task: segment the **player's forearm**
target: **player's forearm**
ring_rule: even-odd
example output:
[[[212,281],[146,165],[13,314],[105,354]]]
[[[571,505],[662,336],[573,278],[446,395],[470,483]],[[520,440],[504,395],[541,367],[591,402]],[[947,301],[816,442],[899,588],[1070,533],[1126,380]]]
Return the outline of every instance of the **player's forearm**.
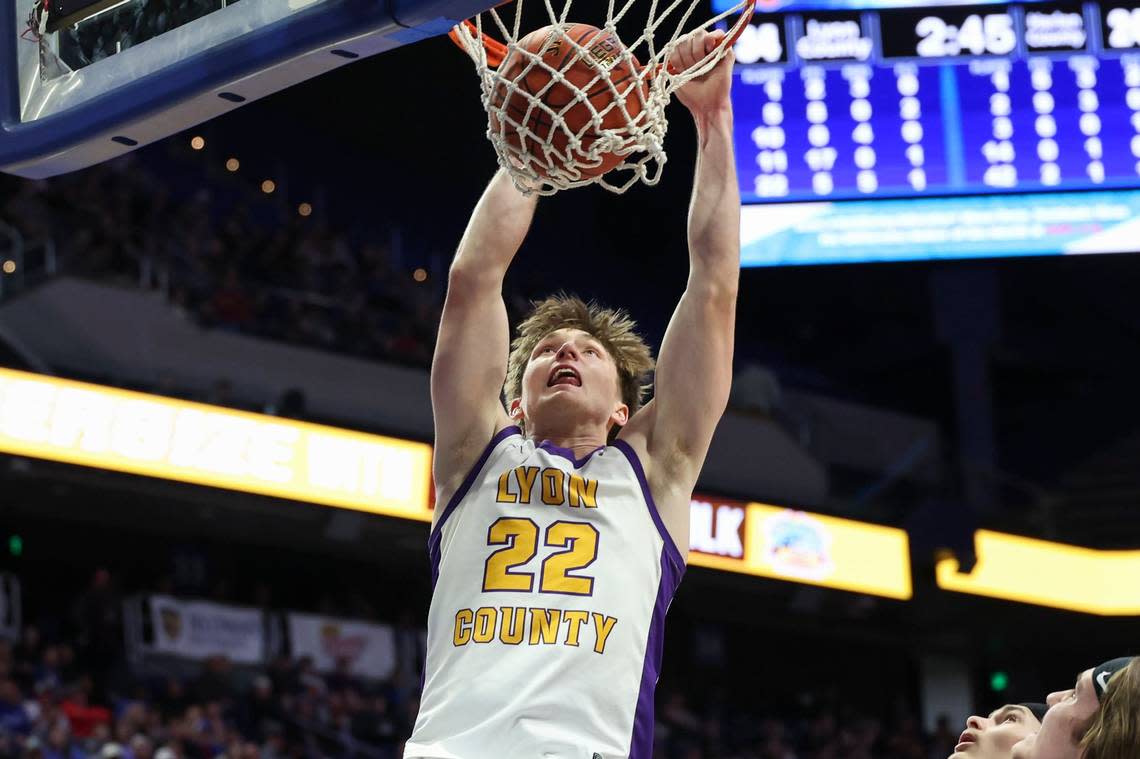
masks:
[[[500,169],[486,188],[472,215],[452,265],[452,276],[461,275],[467,278],[494,279],[501,281],[530,228],[536,204],[535,196],[527,197],[516,189],[508,173]]]
[[[740,236],[740,201],[733,149],[733,124],[731,108],[726,104],[724,108],[695,114],[699,145],[696,174],[689,217],[688,236],[692,274],[703,278],[709,283],[735,291],[739,276]]]

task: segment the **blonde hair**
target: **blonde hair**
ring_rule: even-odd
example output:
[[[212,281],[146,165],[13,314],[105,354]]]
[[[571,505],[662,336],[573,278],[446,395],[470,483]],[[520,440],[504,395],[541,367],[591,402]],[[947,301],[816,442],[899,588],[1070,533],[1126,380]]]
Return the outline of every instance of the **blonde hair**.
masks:
[[[1110,678],[1103,702],[1091,722],[1081,741],[1082,759],[1135,759],[1140,741],[1140,665],[1134,657],[1127,666],[1117,672]]]
[[[503,393],[506,403],[521,397],[523,375],[535,347],[543,338],[560,329],[569,328],[582,330],[599,341],[616,365],[622,401],[629,409],[630,417],[640,408],[651,386],[647,379],[655,364],[650,348],[636,331],[636,324],[624,310],[604,308],[592,300],[589,304],[576,296],[560,293],[533,303],[532,313],[518,325],[516,338],[512,341]]]

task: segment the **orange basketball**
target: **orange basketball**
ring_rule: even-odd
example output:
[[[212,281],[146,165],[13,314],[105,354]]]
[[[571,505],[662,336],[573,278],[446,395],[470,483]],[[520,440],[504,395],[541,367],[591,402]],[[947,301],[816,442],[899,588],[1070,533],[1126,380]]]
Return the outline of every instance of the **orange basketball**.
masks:
[[[606,81],[607,77],[624,99],[629,122],[618,105],[603,113],[601,129],[618,129],[637,119],[647,95],[644,81],[637,80],[641,65],[633,58],[623,59],[623,45],[614,34],[586,24],[568,24],[562,34],[554,25],[538,29],[519,40],[518,47],[540,57],[545,66],[516,51],[511,53],[499,68],[500,75],[530,95],[539,97],[544,104],[563,117],[567,128],[555,128],[553,117],[524,93],[513,91],[501,82],[492,93],[491,128],[497,133],[501,128],[509,145],[516,149],[524,149],[539,160],[533,165],[540,175],[547,176],[542,144],[547,143],[568,160],[585,161],[585,155],[577,151],[568,156],[569,132],[581,135],[582,150],[589,150],[599,132],[591,123],[591,112],[584,99],[600,114],[615,100],[615,94]],[[579,168],[584,177],[594,177],[606,173],[621,163],[624,156],[604,153],[599,166]],[[515,124],[523,125],[539,138],[523,138]],[[554,81],[550,69],[561,72],[569,84]],[[498,115],[500,109],[510,117],[501,125]],[[585,48],[582,54],[568,39]],[[576,101],[577,92],[585,93]]]

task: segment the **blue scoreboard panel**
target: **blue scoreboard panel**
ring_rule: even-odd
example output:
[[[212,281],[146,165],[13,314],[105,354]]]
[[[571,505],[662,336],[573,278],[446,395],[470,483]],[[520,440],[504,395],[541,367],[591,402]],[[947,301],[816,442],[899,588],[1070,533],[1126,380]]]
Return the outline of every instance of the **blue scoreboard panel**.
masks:
[[[745,263],[761,264],[864,260],[867,251],[885,259],[1078,252],[1117,252],[1138,202],[1133,193],[1140,185],[1140,1],[1078,0],[1008,3],[826,1],[778,2],[761,3],[772,10],[758,14],[737,43],[733,95],[736,118],[735,149],[744,204],[796,204],[772,209],[745,208]],[[790,220],[809,220],[816,234]],[[786,260],[791,249],[800,251],[799,260]],[[879,199],[924,199],[916,204]],[[770,249],[779,239],[785,250]]]

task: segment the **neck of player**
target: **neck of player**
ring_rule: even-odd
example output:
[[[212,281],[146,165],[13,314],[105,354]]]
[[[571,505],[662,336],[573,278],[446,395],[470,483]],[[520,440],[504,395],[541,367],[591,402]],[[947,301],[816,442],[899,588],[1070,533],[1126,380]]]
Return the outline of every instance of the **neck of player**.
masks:
[[[605,428],[596,426],[589,427],[583,426],[570,429],[527,423],[527,432],[537,445],[547,442],[557,447],[572,451],[576,459],[584,458],[600,447],[604,447],[607,443],[607,432]]]

